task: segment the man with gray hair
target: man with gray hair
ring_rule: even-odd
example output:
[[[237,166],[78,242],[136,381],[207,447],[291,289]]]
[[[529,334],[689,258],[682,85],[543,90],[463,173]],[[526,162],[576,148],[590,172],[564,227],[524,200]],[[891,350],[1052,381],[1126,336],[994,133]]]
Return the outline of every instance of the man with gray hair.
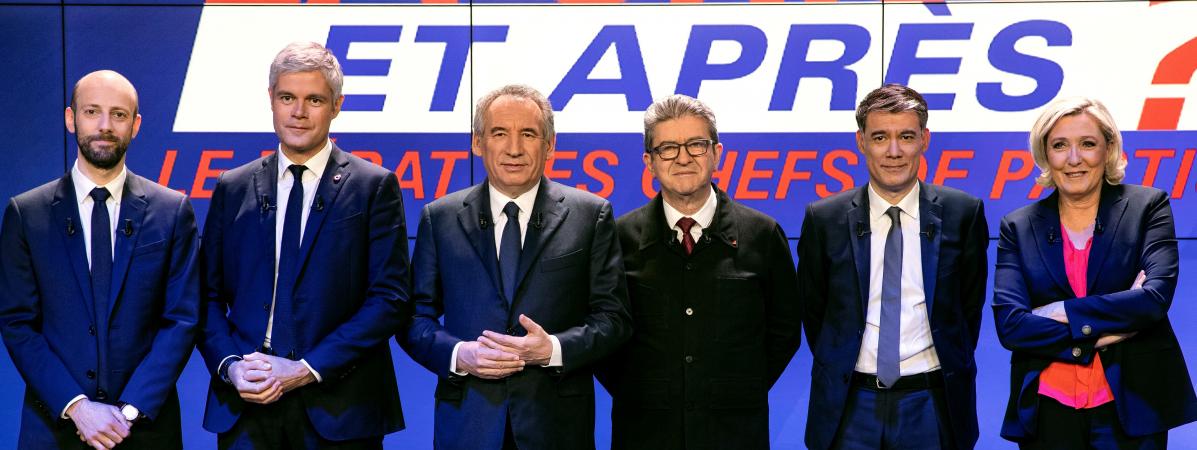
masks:
[[[923,183],[917,177],[920,160],[930,143],[927,104],[919,93],[907,86],[888,84],[870,92],[857,106],[857,142],[870,176],[866,184],[807,205],[798,250],[798,273],[808,345],[814,358],[805,441],[809,449],[972,449],[978,436],[975,396],[976,365],[974,359],[986,289],[988,231],[982,201],[956,189]]]
[[[594,195],[545,179],[544,167],[556,144],[551,105],[541,93],[527,86],[509,85],[487,94],[480,100],[474,116],[473,154],[481,158],[488,178],[480,184],[448,195],[423,207],[413,258],[415,315],[409,332],[398,338],[413,359],[437,375],[434,444],[439,449],[503,449],[594,448],[594,396],[592,376],[595,363],[610,354],[632,334],[611,204]]]
[[[339,149],[328,137],[331,122],[340,112],[342,73],[335,56],[317,43],[294,43],[282,50],[271,64],[268,89],[279,151],[223,173],[214,190],[204,229],[201,251],[204,326],[199,348],[212,374],[203,427],[219,434],[220,449],[296,448],[380,449],[383,436],[404,426],[388,341],[409,319],[407,239],[401,196],[395,174]]]
[[[771,217],[735,202],[711,181],[723,148],[719,141],[714,114],[702,101],[683,95],[673,95],[653,103],[645,113],[643,162],[660,186],[660,193],[643,206],[616,220],[636,334],[608,363],[599,377],[612,396],[612,449],[769,449],[768,391],[782,373],[801,344],[801,320],[793,260],[784,231]]]

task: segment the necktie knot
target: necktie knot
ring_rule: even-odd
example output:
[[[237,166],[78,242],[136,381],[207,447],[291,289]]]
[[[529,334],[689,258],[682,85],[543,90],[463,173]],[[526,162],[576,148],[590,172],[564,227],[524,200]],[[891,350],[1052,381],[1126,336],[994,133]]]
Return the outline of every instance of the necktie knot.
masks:
[[[508,218],[508,219],[513,221],[518,219],[519,208],[513,201],[509,201],[504,207],[503,212]]]
[[[303,173],[307,168],[306,166],[298,164],[293,164],[289,166],[288,165],[288,169],[297,182],[301,182]]]
[[[697,224],[696,220],[690,217],[683,217],[677,221],[677,225],[684,233],[689,234],[693,226]]]
[[[97,187],[90,191],[89,196],[94,200],[97,205],[102,205],[111,195],[107,188],[103,187]]]
[[[900,218],[901,208],[896,206],[892,206],[886,210],[886,213],[894,224],[900,224]]]

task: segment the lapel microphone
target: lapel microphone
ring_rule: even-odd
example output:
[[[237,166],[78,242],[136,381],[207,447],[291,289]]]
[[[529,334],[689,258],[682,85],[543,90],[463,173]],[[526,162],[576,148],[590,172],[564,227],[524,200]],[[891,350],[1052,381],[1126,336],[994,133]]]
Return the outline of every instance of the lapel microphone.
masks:
[[[317,211],[323,211],[324,207],[324,203],[321,196],[316,196],[313,208]]]
[[[1103,224],[1099,217],[1095,219],[1095,224],[1094,231],[1097,235],[1103,233],[1104,229]]]
[[[481,229],[487,229],[491,224],[490,218],[483,213],[479,213],[478,220],[479,225]]]
[[[263,195],[260,200],[261,206],[261,213],[266,215],[269,211],[274,209],[274,205],[271,204],[269,195]]]
[[[933,239],[936,233],[936,229],[933,225],[928,227],[928,229],[921,232],[919,234],[928,239]]]
[[[73,219],[68,217],[66,220],[66,231],[68,235],[69,236],[73,236],[75,233],[75,228],[73,223]]]
[[[1053,227],[1049,232],[1047,238],[1049,245],[1053,245],[1059,240],[1059,236],[1056,233],[1056,231]]]
[[[858,222],[856,225],[856,230],[858,238],[864,237],[866,235],[871,234],[871,232],[868,228],[864,222]]]
[[[543,213],[537,213],[533,218],[532,226],[540,230],[544,228],[543,219]]]
[[[127,238],[133,234],[133,228],[131,219],[124,219],[122,232]]]

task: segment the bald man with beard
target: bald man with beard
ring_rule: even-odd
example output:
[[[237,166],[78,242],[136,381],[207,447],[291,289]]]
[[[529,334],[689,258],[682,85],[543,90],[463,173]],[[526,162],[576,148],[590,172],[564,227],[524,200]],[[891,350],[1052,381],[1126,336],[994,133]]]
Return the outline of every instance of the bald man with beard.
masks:
[[[26,384],[17,448],[58,449],[90,448],[163,449],[182,448],[178,399],[175,384],[191,352],[198,315],[197,229],[193,210],[185,196],[126,170],[125,152],[141,126],[136,90],[126,78],[113,71],[94,71],[76,83],[70,104],[64,111],[66,128],[77,137],[78,149],[75,164],[66,175],[9,200],[0,230],[0,332],[16,367]]]

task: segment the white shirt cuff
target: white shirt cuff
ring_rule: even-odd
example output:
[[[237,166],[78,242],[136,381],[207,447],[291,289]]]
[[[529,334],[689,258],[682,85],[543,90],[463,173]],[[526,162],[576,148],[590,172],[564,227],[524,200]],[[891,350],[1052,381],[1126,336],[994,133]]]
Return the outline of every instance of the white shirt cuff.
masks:
[[[65,407],[62,410],[60,417],[63,419],[71,419],[67,416],[67,412],[71,407],[71,406],[80,401],[88,397],[84,394],[79,394],[67,403]]]
[[[558,338],[554,335],[548,335],[552,345],[552,353],[549,362],[543,367],[559,367],[563,366],[561,345]]]
[[[322,378],[320,374],[308,363],[307,363],[305,359],[301,359],[300,362],[313,374],[316,379],[318,383],[322,382]]]
[[[461,345],[465,343],[463,342],[456,343],[451,353],[451,356],[449,368],[449,372],[460,376],[464,376],[468,375],[468,372],[462,371],[457,371],[457,359],[458,351]]]

